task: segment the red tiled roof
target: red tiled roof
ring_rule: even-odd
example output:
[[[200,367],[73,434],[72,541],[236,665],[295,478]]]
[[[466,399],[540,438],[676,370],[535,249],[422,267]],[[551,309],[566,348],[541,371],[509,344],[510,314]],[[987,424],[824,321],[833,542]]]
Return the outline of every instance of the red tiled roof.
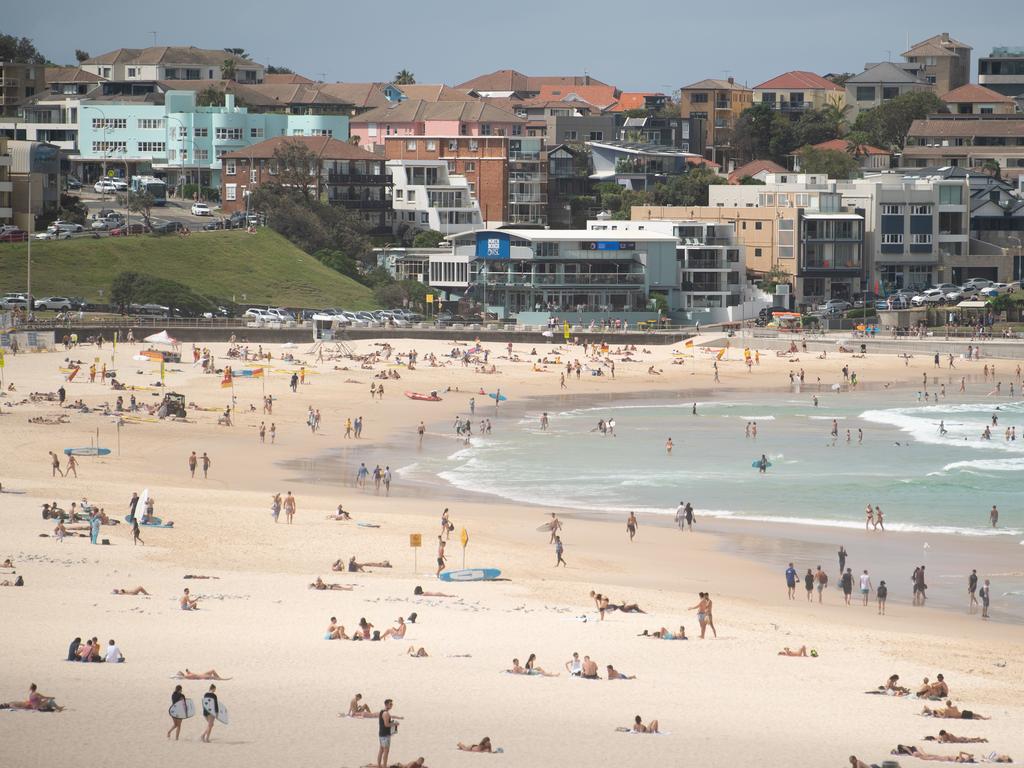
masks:
[[[787,169],[778,164],[773,161],[766,159],[759,159],[747,163],[737,168],[729,174],[728,179],[730,184],[738,184],[744,177],[753,177],[757,174],[762,172],[777,173],[786,173]]]
[[[948,92],[940,97],[946,103],[1005,103],[1014,104],[1014,99],[977,84],[967,84]]]
[[[605,109],[615,104],[621,92],[613,86],[591,84],[591,85],[542,85],[536,99],[548,101],[582,101]]]
[[[602,85],[606,84],[589,76],[528,76],[512,69],[504,69],[478,76],[459,85],[454,88],[481,91],[512,91],[539,92],[542,86],[547,85],[569,86]]]
[[[634,109],[644,109],[647,97],[662,96],[666,95],[658,92],[622,92],[619,97],[618,103],[608,111],[619,112]]]
[[[753,87],[753,90],[775,90],[794,89],[844,91],[844,88],[814,73],[806,71],[790,71],[769,80]]]
[[[289,84],[313,84],[315,81],[305,76],[294,73],[272,73],[270,74],[265,74],[263,80],[265,84],[272,84],[276,85]]]
[[[863,144],[855,146],[845,139],[834,139],[813,145],[815,149],[822,150],[845,152],[856,156],[875,155],[890,155],[891,153],[883,149],[871,145]]]
[[[378,155],[343,141],[324,136],[311,137],[299,136],[278,136],[236,151],[223,154],[223,158],[236,159],[250,158],[261,159],[269,159],[274,157],[274,152],[282,146],[291,143],[298,143],[304,145],[315,155],[323,159],[361,160],[382,159]]]

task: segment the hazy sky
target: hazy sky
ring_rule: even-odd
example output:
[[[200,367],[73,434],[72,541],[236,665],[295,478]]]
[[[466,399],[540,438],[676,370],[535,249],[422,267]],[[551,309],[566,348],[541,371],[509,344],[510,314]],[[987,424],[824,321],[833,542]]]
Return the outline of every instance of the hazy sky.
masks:
[[[0,19],[1,32],[32,38],[40,50],[56,63],[73,63],[76,47],[95,55],[121,47],[144,47],[156,44],[210,48],[243,47],[264,64],[284,65],[316,79],[348,81],[387,80],[404,67],[414,72],[418,82],[455,84],[495,69],[512,68],[533,75],[588,74],[624,89],[669,91],[702,78],[731,76],[751,86],[792,68],[824,72],[860,71],[866,61],[897,60],[907,44],[944,31],[975,48],[971,79],[976,80],[976,58],[998,45],[1024,46],[1024,0],[861,0],[851,3],[805,0],[728,0],[724,3],[653,0],[638,2],[525,0],[497,3],[484,0],[395,0],[381,3],[314,0],[250,0],[244,3],[175,3],[55,0],[16,3],[7,1]]]

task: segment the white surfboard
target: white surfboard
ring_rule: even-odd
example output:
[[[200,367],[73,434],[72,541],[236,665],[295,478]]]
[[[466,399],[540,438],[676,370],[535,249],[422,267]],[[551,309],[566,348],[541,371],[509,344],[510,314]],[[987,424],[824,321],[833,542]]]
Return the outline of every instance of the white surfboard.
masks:
[[[170,706],[168,712],[171,717],[177,719],[187,719],[193,717],[195,712],[194,702],[190,699],[184,699],[176,702]]]
[[[220,722],[226,725],[229,723],[229,717],[226,705],[218,700],[216,718]],[[204,698],[203,701],[203,705],[204,715],[209,715],[214,714],[212,704],[212,700]]]
[[[135,514],[140,521],[144,516],[146,503],[149,497],[149,492],[147,487],[140,495],[135,510]]]

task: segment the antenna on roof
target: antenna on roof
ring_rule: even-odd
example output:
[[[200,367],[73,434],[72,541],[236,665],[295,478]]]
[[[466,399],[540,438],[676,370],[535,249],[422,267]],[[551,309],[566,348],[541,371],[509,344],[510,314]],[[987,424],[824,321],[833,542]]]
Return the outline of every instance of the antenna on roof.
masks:
[[[321,82],[325,82],[326,80],[326,73],[322,72],[318,72],[320,73],[315,73],[320,76],[319,77]]]
[[[892,52],[891,50],[887,50],[887,57],[886,61],[891,63],[892,59]]]
[[[151,33],[153,37],[153,46],[156,47],[157,37],[157,31],[150,31],[150,35]]]

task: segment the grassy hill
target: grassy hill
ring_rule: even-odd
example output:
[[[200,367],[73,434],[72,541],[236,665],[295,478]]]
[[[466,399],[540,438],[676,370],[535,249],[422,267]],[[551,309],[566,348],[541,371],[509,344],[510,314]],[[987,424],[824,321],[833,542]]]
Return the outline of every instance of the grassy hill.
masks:
[[[223,301],[306,308],[335,307],[362,309],[377,307],[370,289],[324,266],[270,229],[264,228],[254,235],[238,230],[203,232],[184,238],[176,236],[143,236],[126,238],[74,239],[67,241],[38,241],[32,243],[32,292],[37,298],[52,295],[79,296],[89,301],[105,303],[109,296],[112,279],[121,271],[133,271],[179,282],[204,296]],[[26,243],[1,244],[0,249],[0,293],[26,290]]]

